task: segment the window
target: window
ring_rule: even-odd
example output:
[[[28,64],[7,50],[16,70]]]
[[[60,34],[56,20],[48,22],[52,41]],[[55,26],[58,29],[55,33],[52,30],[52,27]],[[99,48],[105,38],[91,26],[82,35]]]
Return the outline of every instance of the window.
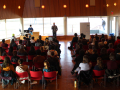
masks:
[[[112,17],[112,34],[113,32],[115,37],[115,24],[116,20],[115,17]]]
[[[78,33],[76,34],[80,35],[80,22],[88,22],[88,18],[86,17],[79,17],[73,18],[75,17],[68,17],[67,20],[67,35],[74,35],[74,33]]]
[[[19,29],[22,29],[21,22],[20,24],[20,19],[6,19],[6,32],[7,38],[13,37],[12,36],[12,34],[15,34],[15,36],[20,35]]]
[[[94,34],[97,33],[101,34],[104,33],[102,34],[107,34],[107,17],[89,17],[90,27],[90,34]],[[102,18],[105,22],[105,28],[102,24]]]
[[[0,39],[6,38],[6,34],[5,25],[5,20],[0,20],[0,31],[1,35],[0,33]]]

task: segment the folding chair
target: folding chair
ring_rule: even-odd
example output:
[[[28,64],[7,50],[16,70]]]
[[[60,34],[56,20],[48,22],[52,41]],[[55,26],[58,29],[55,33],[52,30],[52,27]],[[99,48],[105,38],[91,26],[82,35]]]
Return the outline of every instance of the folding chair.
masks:
[[[28,60],[34,60],[32,59],[36,56],[34,55],[28,55]]]
[[[30,71],[31,80],[42,80],[42,90],[43,88],[43,76],[42,71]],[[30,86],[32,89],[32,84],[30,80]]]
[[[36,50],[40,49],[40,46],[36,46],[34,47],[35,49]]]
[[[56,71],[51,71],[53,72],[44,72],[44,80],[56,80],[56,90],[57,88],[57,75]],[[45,85],[44,83],[44,87],[45,89]]]
[[[4,60],[6,56],[0,56],[1,59]]]

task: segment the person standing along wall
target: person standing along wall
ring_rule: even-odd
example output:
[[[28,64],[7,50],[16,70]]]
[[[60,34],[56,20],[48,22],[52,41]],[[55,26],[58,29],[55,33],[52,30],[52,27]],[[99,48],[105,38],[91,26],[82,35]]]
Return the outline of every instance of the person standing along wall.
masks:
[[[53,33],[53,37],[56,38],[56,33],[58,29],[56,25],[55,24],[54,22],[53,25],[51,29],[52,29]]]

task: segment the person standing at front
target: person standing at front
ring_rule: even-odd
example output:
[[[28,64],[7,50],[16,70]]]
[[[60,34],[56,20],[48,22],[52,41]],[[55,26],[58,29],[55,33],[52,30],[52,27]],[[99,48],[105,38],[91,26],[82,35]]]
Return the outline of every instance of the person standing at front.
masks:
[[[54,22],[53,25],[51,29],[52,29],[53,33],[53,37],[56,38],[56,33],[58,29],[56,25],[55,24]]]

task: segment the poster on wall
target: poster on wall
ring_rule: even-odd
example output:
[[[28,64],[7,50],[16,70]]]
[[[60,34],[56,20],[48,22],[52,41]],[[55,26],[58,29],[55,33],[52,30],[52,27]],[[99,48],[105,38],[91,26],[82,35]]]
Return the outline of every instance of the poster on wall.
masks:
[[[90,23],[88,22],[84,23],[86,22],[82,23],[80,23],[80,33],[82,33],[86,35],[85,39],[86,37],[86,39],[90,39]]]

